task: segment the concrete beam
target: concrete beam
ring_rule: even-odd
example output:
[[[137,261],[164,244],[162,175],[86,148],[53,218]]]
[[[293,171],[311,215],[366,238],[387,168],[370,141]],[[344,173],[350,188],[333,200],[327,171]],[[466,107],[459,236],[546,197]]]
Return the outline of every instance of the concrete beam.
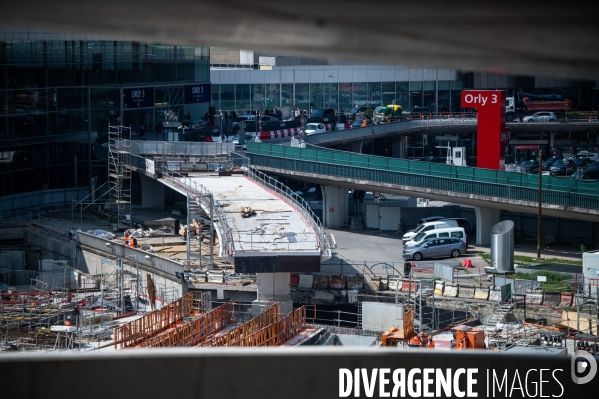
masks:
[[[476,221],[476,245],[483,245],[485,246],[490,245],[491,231],[492,227],[500,221],[500,210],[497,209],[487,208],[477,206],[475,207]]]

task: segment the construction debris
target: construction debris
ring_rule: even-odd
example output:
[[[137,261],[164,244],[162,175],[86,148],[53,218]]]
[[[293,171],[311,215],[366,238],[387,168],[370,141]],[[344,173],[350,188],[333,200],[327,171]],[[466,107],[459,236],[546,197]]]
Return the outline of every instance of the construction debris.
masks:
[[[245,218],[255,215],[256,213],[251,207],[247,206],[245,207],[241,207],[241,208],[240,212],[242,217]]]

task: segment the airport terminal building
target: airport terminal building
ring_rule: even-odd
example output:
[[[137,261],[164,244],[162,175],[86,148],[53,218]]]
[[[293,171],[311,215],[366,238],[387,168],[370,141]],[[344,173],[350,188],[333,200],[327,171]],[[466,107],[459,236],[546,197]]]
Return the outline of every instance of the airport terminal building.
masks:
[[[0,27],[0,65],[2,77],[0,81],[0,197],[43,189],[47,190],[88,186],[91,176],[105,176],[106,164],[93,160],[91,149],[96,138],[106,133],[109,124],[130,126],[134,136],[142,129],[152,132],[161,121],[181,120],[187,116],[197,120],[206,113],[210,99],[209,47],[202,47],[147,44],[86,35],[52,33],[8,27]]]

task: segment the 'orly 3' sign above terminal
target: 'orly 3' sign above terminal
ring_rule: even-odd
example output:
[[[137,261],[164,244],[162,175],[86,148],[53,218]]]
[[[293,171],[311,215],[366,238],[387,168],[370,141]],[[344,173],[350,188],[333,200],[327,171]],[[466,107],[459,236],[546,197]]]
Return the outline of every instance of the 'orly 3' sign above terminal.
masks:
[[[194,85],[184,85],[185,94],[185,104],[200,103],[205,103],[211,101],[211,84],[196,84]]]
[[[154,96],[154,87],[138,87],[134,88],[123,88],[123,109],[147,108],[154,107],[156,102]],[[207,84],[196,84],[183,86],[184,92],[184,104],[207,103],[211,101],[211,86],[208,82]]]

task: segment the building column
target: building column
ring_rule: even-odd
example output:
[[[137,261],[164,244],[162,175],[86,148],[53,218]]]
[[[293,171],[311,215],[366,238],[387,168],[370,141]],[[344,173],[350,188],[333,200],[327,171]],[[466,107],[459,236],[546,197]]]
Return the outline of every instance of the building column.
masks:
[[[392,152],[391,157],[395,158],[399,158],[402,159],[406,157],[405,154],[405,136],[402,136],[399,141],[394,141],[392,144]]]
[[[252,314],[256,315],[265,311],[269,302],[281,302],[281,315],[285,315],[293,311],[293,302],[291,297],[290,284],[290,277],[291,273],[287,272],[280,272],[276,273],[256,273],[257,281],[257,300],[252,303]]]
[[[491,231],[492,227],[497,224],[500,220],[500,210],[498,209],[475,207],[476,221],[476,245],[481,245],[486,246],[490,245]]]
[[[165,206],[165,186],[160,182],[145,175],[140,173],[141,187],[141,208],[152,208],[159,209],[163,210]]]
[[[363,142],[361,141],[357,142],[352,142],[351,145],[351,152],[358,153],[362,153]]]
[[[348,217],[348,189],[332,186],[321,186],[323,197],[323,227],[332,228],[338,228],[347,225]]]

